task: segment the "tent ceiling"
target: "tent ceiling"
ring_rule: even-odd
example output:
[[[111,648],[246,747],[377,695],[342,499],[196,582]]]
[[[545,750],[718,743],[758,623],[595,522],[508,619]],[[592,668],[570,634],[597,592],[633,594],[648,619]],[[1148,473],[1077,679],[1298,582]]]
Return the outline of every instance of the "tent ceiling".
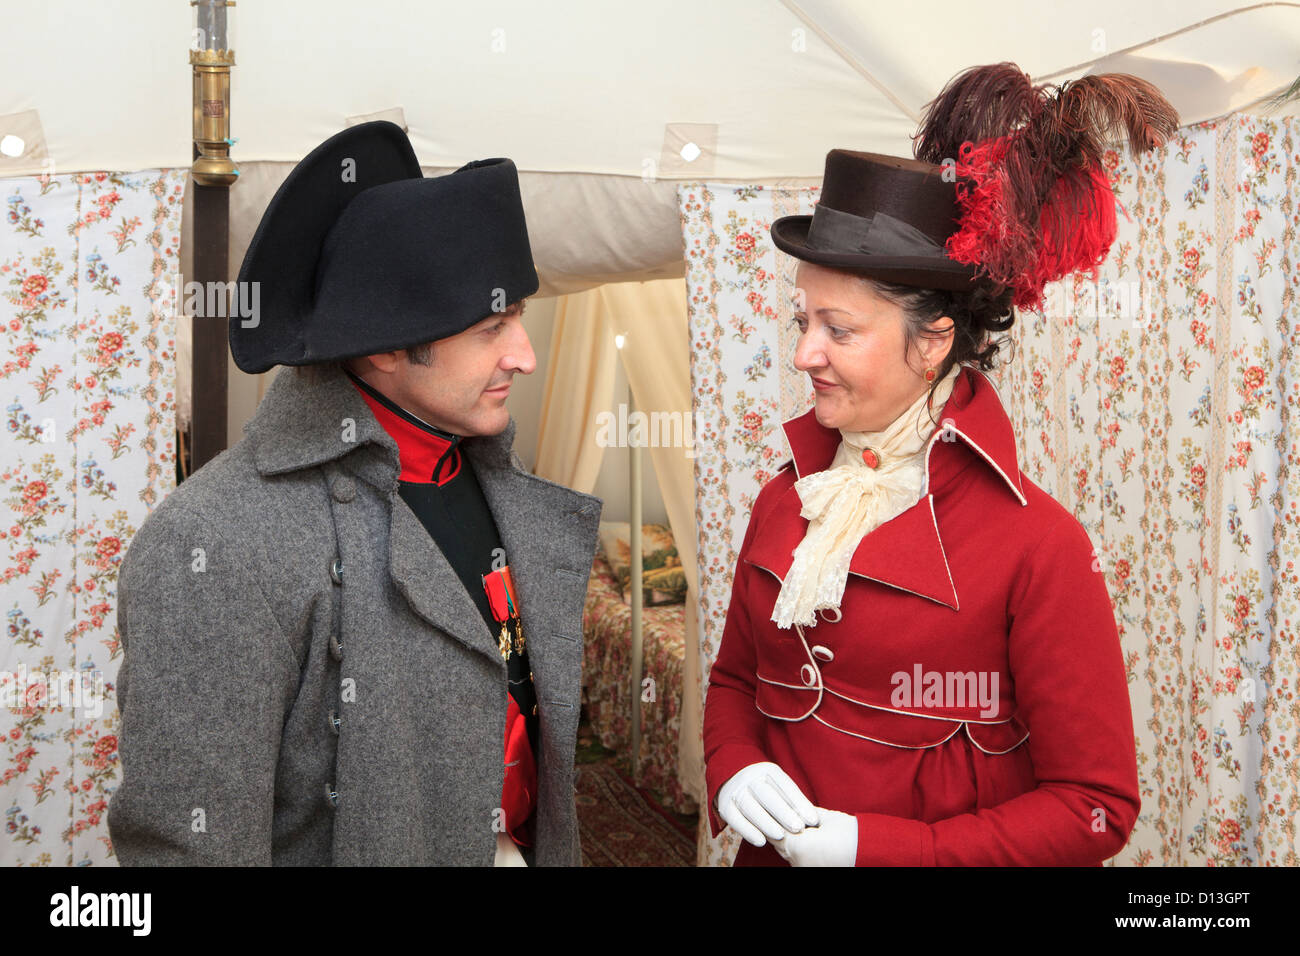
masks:
[[[910,138],[923,105],[952,75],[970,65],[1011,59],[1036,77],[1058,82],[1092,71],[1122,68],[1160,84],[1189,123],[1247,107],[1288,84],[1300,71],[1300,3],[1254,5],[1197,0],[1143,4],[1130,0],[895,3],[862,0],[663,0],[651,6],[584,0],[458,4],[336,0],[241,0],[232,12],[236,57],[232,111],[236,161],[295,161],[351,118],[400,106],[422,163],[447,168],[487,155],[510,155],[522,170],[658,176],[668,123],[717,124],[717,148],[673,177],[759,179],[820,176],[826,150],[839,145],[910,156]],[[6,5],[0,48],[0,116],[37,110],[55,172],[188,165],[190,158],[189,4],[183,0],[30,0]],[[18,173],[17,161],[0,156],[0,176]]]

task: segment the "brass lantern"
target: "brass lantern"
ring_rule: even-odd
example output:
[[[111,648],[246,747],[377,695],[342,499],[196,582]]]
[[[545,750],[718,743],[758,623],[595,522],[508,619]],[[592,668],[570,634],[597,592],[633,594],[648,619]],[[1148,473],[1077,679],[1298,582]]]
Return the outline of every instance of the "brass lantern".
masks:
[[[240,173],[230,156],[230,90],[231,68],[235,63],[234,51],[229,44],[228,8],[236,6],[234,0],[190,0],[195,12],[190,57],[193,73],[193,137],[197,156],[191,165],[195,183],[211,186],[230,186]]]

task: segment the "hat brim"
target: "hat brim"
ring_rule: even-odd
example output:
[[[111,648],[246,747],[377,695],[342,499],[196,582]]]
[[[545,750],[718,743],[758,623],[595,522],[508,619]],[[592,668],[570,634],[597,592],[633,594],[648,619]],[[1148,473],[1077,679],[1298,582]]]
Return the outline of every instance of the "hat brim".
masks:
[[[957,291],[972,291],[980,285],[975,266],[959,263],[950,259],[925,256],[887,256],[819,250],[808,247],[807,238],[812,215],[784,216],[772,222],[771,236],[778,249],[800,260],[830,267],[852,270],[868,277],[910,286]]]
[[[247,373],[261,373],[276,364],[301,364],[308,361],[301,338],[312,307],[316,284],[316,268],[326,236],[343,211],[362,191],[399,180],[422,178],[423,174],[409,140],[402,129],[389,121],[373,121],[344,129],[314,149],[289,173],[272,198],[249,245],[238,275],[241,290],[258,282],[261,313],[269,318],[246,328],[240,316],[230,315],[229,338],[233,361]]]

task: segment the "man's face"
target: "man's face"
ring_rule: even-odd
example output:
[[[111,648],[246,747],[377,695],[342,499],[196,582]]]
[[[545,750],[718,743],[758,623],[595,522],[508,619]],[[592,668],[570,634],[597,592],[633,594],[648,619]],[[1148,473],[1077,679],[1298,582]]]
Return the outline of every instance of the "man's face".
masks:
[[[505,404],[515,372],[531,374],[537,363],[522,321],[523,303],[515,303],[502,313],[493,314],[459,334],[433,342],[429,366],[410,363],[405,350],[367,356],[354,361],[353,372],[391,400],[428,423],[450,433],[468,437],[497,435],[507,427],[510,416]]]

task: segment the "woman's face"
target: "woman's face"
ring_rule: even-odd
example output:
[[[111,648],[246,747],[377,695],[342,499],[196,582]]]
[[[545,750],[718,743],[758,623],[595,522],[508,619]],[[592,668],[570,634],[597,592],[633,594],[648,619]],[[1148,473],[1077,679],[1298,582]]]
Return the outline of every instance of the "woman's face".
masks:
[[[809,374],[815,390],[815,417],[824,427],[863,432],[883,431],[931,385],[923,379],[924,369],[940,365],[952,342],[951,334],[937,339],[923,338],[917,343],[925,352],[914,347],[905,362],[905,320],[902,308],[884,299],[853,273],[801,261],[796,274],[795,320],[800,332],[794,358],[794,367]],[[929,327],[943,329],[953,324],[943,316]]]

